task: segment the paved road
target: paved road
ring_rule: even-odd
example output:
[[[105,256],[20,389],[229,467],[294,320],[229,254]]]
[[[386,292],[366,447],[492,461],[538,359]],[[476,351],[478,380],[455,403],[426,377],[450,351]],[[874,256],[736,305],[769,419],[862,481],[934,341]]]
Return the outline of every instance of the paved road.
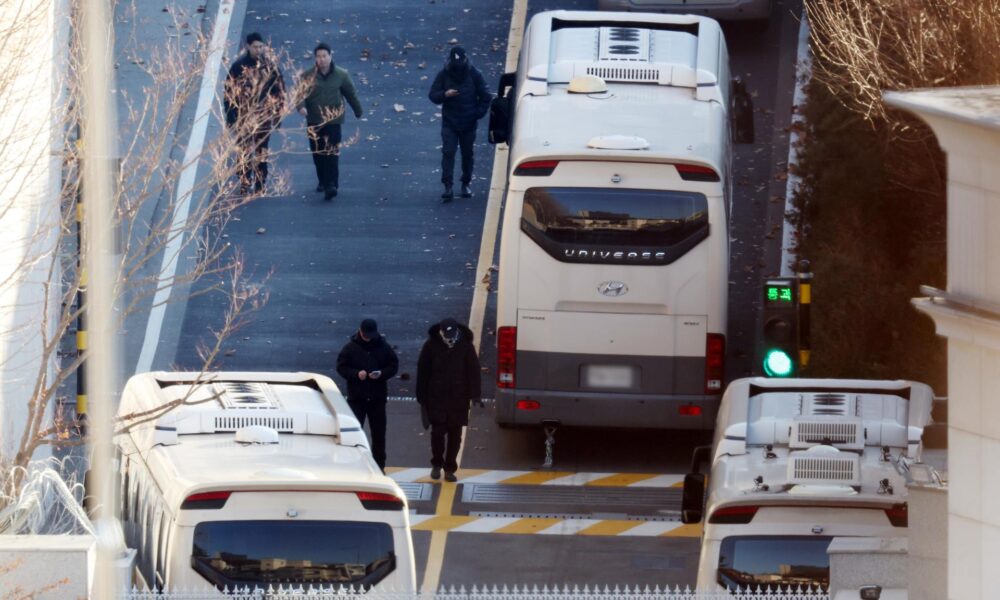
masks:
[[[352,72],[366,110],[361,123],[349,116],[345,132],[357,132],[359,140],[342,155],[341,195],[329,204],[313,191],[315,179],[299,117],[290,118],[271,144],[284,149],[276,164],[292,181],[292,194],[260,200],[241,210],[228,232],[259,279],[268,274],[269,302],[227,345],[221,368],[332,372],[337,351],[363,317],[374,316],[400,355],[403,376],[391,383],[394,396],[411,396],[416,357],[429,324],[447,315],[465,318],[469,311],[492,156],[481,128],[475,199],[439,203],[439,120],[425,94],[452,38],[464,44],[489,81],[496,81],[503,63],[510,4],[493,1],[342,1],[333,12],[327,2],[296,0],[286,2],[249,1],[241,32],[260,31],[304,68],[311,62],[306,56],[320,39],[333,45],[335,61]],[[556,469],[585,475],[562,496],[552,483],[439,486],[408,484],[408,491],[426,496],[415,502],[415,545],[422,574],[432,530],[463,528],[447,537],[441,583],[533,583],[641,584],[693,583],[697,559],[697,530],[677,528],[667,507],[676,507],[676,489],[648,486],[653,476],[685,472],[692,448],[706,437],[686,432],[560,431],[556,448]],[[770,200],[783,195],[785,166],[799,0],[778,0],[769,28],[726,27],[734,73],[744,76],[756,100],[757,144],[737,150],[728,372],[732,378],[752,372],[759,278],[778,271],[776,248],[780,235],[780,204]],[[513,480],[540,467],[543,436],[537,431],[498,431],[487,409],[474,408],[464,458],[462,476]],[[426,468],[428,447],[414,402],[390,402],[388,453],[393,468]],[[198,366],[196,348],[218,324],[223,298],[208,293],[188,301],[174,364],[191,368]],[[482,345],[485,396],[491,397],[496,298],[490,295]],[[531,3],[530,12],[554,8],[593,8],[592,1]],[[615,473],[648,474],[646,479],[608,478]],[[586,489],[602,477],[604,495]]]

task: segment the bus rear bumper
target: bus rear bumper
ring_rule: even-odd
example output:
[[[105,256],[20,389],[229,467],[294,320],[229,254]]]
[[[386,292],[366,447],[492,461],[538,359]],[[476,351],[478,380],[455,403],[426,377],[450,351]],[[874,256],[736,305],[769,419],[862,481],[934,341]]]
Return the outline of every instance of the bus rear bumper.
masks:
[[[547,421],[556,421],[565,426],[628,428],[711,430],[714,426],[721,395],[647,395],[624,393],[563,392],[542,390],[496,389],[495,417],[497,424],[513,426],[535,426]]]

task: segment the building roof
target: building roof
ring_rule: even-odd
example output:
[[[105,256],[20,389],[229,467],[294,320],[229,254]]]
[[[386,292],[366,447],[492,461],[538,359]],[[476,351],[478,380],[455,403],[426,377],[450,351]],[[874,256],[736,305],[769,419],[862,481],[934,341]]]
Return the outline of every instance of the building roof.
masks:
[[[973,86],[965,87],[940,88],[885,92],[884,99],[889,105],[923,114],[936,115],[990,128],[1000,131],[1000,86]]]

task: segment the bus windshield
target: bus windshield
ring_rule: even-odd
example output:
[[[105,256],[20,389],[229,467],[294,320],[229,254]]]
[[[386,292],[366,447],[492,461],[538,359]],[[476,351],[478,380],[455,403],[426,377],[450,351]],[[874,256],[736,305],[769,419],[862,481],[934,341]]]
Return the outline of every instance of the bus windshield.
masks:
[[[219,588],[291,583],[322,586],[341,585],[373,585],[394,570],[395,564],[393,533],[389,524],[373,522],[307,521],[221,521],[199,523],[195,528],[191,567]]]
[[[525,190],[522,215],[522,229],[556,259],[572,262],[609,262],[666,264],[675,260],[709,235],[708,202],[704,194],[694,192],[638,189],[548,187]]]
[[[829,561],[827,549],[833,537],[823,536],[731,536],[723,539],[721,544],[717,580],[720,585],[732,591],[738,588],[771,589],[798,586],[827,589],[829,585]]]

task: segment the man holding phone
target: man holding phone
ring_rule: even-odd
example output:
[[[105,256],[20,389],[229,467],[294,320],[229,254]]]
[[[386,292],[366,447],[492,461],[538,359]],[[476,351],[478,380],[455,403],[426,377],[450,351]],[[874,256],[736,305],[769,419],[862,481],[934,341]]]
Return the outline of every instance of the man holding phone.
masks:
[[[398,372],[398,357],[379,332],[375,319],[366,318],[342,349],[337,360],[337,371],[347,382],[347,401],[362,427],[369,421],[372,455],[378,465],[384,472],[386,463],[386,424],[387,381]]]
[[[487,114],[492,97],[480,72],[470,64],[465,48],[456,45],[450,49],[445,68],[438,73],[429,92],[429,98],[433,103],[442,105],[442,182],[444,186],[443,201],[450,202],[454,196],[453,187],[453,177],[456,149],[461,146],[462,182],[461,197],[472,198],[471,184],[474,164],[473,151],[478,120]]]

